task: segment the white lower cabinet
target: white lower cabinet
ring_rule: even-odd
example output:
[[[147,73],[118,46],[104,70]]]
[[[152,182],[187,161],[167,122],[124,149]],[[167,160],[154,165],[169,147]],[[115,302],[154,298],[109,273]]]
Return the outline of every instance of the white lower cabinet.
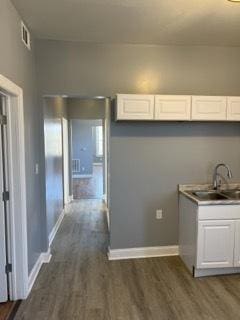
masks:
[[[234,267],[234,260],[235,222],[234,220],[216,220],[214,221],[199,221],[198,228],[198,239],[197,262],[197,268],[213,268]]]
[[[179,202],[179,252],[181,258],[189,270],[195,277],[221,274],[240,273],[240,205],[236,204],[230,205],[199,205],[184,195],[180,193]]]
[[[235,242],[234,259],[234,266],[236,267],[240,267],[240,220],[238,221],[236,221],[235,230]]]

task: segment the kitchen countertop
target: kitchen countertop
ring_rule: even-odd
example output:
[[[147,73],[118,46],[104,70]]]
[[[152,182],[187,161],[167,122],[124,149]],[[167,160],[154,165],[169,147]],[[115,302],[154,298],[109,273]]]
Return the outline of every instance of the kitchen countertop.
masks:
[[[187,185],[179,185],[178,187],[179,193],[184,195],[191,200],[200,206],[213,205],[240,205],[240,199],[231,199],[211,200],[201,200],[196,196],[195,196],[189,192],[200,191],[204,191],[213,190],[213,185],[211,184],[189,184]],[[222,190],[240,189],[240,183],[235,183],[231,184],[223,184],[220,189],[219,192],[224,191]]]

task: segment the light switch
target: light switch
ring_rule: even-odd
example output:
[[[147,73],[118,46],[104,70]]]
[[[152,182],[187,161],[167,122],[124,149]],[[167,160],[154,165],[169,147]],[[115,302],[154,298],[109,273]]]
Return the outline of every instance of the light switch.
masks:
[[[39,164],[37,162],[35,165],[35,174],[38,175],[39,173]]]

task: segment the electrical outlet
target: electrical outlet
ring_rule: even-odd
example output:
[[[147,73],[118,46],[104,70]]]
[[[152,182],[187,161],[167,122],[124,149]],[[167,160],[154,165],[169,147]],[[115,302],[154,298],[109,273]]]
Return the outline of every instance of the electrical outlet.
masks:
[[[163,210],[162,209],[158,209],[157,211],[156,209],[156,219],[158,219],[158,220],[163,218]]]

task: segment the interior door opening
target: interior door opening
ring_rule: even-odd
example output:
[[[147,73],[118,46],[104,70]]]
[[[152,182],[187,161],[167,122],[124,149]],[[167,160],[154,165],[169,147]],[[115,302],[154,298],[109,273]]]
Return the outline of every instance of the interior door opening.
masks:
[[[71,121],[71,130],[72,162],[72,180],[73,198],[74,200],[81,199],[102,199],[104,194],[104,122],[102,119],[82,120],[75,119]]]
[[[6,108],[6,99],[4,95],[0,95],[0,115],[1,119],[0,128],[0,175],[1,179],[0,184],[0,190],[2,195],[1,208],[1,236],[1,241],[0,245],[1,249],[0,259],[1,263],[1,272],[0,277],[1,281],[0,292],[0,302],[4,302],[10,299],[10,281],[9,274],[7,269],[10,264],[9,228],[8,214],[9,210],[8,203],[8,156],[7,138],[7,132],[6,127],[7,123]]]
[[[8,147],[7,124],[6,97],[0,93],[0,193],[2,196],[0,207],[0,318],[3,319],[10,313],[13,304],[14,303],[10,301],[12,296],[11,291],[11,279],[10,275],[12,262],[11,263],[10,240],[10,232],[9,205],[9,201],[8,162]]]

